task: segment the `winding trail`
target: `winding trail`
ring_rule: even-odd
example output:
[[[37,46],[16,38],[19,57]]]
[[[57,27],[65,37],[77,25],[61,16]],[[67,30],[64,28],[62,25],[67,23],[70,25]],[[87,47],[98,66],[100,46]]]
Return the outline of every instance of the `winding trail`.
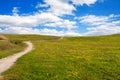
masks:
[[[13,55],[9,56],[5,58],[0,59],[0,75],[1,77],[1,73],[2,73],[10,68],[17,60],[19,58],[25,54],[26,54],[32,50],[33,48],[33,44],[29,41],[27,41],[23,43],[27,44],[27,48],[23,51]]]

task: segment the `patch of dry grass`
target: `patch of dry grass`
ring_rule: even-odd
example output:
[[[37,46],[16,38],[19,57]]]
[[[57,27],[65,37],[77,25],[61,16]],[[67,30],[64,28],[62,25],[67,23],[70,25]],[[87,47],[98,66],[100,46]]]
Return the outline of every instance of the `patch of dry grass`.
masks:
[[[8,40],[7,37],[6,37],[2,35],[0,35],[0,40]]]

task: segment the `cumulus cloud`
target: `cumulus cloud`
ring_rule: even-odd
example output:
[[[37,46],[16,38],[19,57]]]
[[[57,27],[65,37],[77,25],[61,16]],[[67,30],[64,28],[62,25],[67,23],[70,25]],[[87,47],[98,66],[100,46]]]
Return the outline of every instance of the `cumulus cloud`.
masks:
[[[49,10],[47,10],[55,15],[59,16],[67,14],[72,15],[73,14],[72,11],[76,9],[74,6],[68,3],[68,0],[64,1],[65,0],[44,0],[46,4],[50,6]]]
[[[38,14],[26,16],[16,16],[4,15],[0,15],[0,26],[13,27],[13,26],[20,27],[32,27],[41,26],[56,27],[65,28],[69,29],[70,28],[74,28],[76,24],[76,22],[68,20],[63,19],[50,13],[40,13],[42,14]]]
[[[70,32],[58,31],[54,29],[48,29],[45,27],[44,28],[45,29],[37,29],[41,27],[41,26],[44,27],[43,26],[58,28],[58,27],[63,29],[64,28],[70,30],[73,28],[76,28],[76,23],[75,21],[71,21],[69,20],[63,19],[53,14],[46,12],[42,13],[38,13],[33,15],[23,16],[15,16],[11,15],[13,16],[7,15],[0,15],[0,28],[4,28],[5,29],[1,29],[0,32],[0,33],[4,33],[19,34],[42,34],[46,35],[44,34],[49,35],[47,34],[52,35],[68,35],[68,32],[70,35]],[[74,36],[76,32],[72,32],[71,35],[73,34]]]
[[[108,16],[99,16],[91,15],[83,16],[79,18],[80,22],[81,23],[89,27],[86,29],[89,31],[84,34],[85,35],[105,35],[112,34],[116,34],[120,33],[120,20],[116,19],[120,17],[119,15],[114,15],[112,14]]]
[[[53,14],[58,16],[69,15],[74,15],[73,11],[77,10],[76,9],[75,5],[79,6],[83,6],[81,5],[85,4],[89,6],[92,4],[94,4],[98,1],[101,2],[99,1],[103,2],[105,0],[43,0],[44,2],[44,4],[39,3],[39,4],[36,5],[36,8],[43,7],[49,7],[47,10],[47,11],[52,13]],[[69,3],[72,2],[72,4]]]

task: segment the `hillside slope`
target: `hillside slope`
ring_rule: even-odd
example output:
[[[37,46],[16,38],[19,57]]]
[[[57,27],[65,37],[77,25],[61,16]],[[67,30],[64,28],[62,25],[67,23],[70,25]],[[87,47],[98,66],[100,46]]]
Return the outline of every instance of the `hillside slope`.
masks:
[[[8,56],[16,53],[22,51],[25,47],[25,46],[21,41],[17,40],[9,40],[7,37],[2,35],[2,37],[0,34],[0,59]]]
[[[64,37],[63,39],[59,40],[59,37],[53,37],[34,35],[6,35],[9,37],[13,40],[15,39],[26,40],[30,40],[33,42],[35,49],[31,52],[20,58],[14,66],[9,70],[4,73],[3,74],[5,78],[5,80],[119,80],[120,78],[120,35],[101,36],[95,37]]]

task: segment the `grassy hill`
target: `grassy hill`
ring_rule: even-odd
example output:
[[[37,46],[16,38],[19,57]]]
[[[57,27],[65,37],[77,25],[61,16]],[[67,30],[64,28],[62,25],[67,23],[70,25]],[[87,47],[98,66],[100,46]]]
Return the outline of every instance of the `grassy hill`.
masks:
[[[5,78],[5,80],[120,80],[120,35],[101,36],[93,37],[65,37],[61,40],[60,41],[59,37],[48,36],[30,35],[5,35],[6,37],[12,41],[17,40],[23,41],[30,40],[31,40],[34,45],[34,50],[28,54],[25,55],[19,59],[13,67],[4,73],[3,74]]]
[[[12,40],[6,39],[8,38],[2,35],[0,35],[0,59],[8,56],[16,53],[19,52],[25,48],[25,46],[21,41],[17,40]]]

